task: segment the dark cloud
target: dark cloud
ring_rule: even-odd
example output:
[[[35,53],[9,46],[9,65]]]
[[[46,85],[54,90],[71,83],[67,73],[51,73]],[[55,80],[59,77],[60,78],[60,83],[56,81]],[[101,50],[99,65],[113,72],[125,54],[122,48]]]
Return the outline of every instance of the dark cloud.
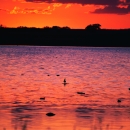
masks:
[[[97,9],[93,12],[91,13],[105,13],[120,14],[126,14],[130,13],[130,0],[26,0],[26,2],[31,2],[40,3],[44,2],[47,3],[55,3],[70,4],[78,4],[85,5],[89,4],[98,5],[102,5],[106,8],[102,9]],[[119,5],[124,6],[128,6],[126,7],[119,7]]]
[[[85,4],[89,4],[102,5],[117,5],[119,2],[119,0],[25,0],[28,2],[38,2],[39,4],[39,2],[54,3],[60,3],[64,4],[73,3],[85,5]]]
[[[101,14],[105,13],[114,14],[121,14],[119,15],[123,14],[122,15],[130,13],[130,6],[126,7],[128,8],[123,7],[121,8],[122,7],[112,6],[108,6],[103,9],[97,9],[93,12],[90,13],[96,13],[100,14],[101,12]]]

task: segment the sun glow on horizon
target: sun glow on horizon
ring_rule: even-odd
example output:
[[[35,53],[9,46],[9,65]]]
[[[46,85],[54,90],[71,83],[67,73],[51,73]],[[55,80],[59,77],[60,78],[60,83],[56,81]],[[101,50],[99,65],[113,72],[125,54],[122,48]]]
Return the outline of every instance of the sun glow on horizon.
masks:
[[[64,27],[62,26],[67,26],[71,28],[79,28],[83,29],[84,28],[89,24],[98,23],[102,25],[102,28],[115,29],[126,28],[130,28],[130,14],[128,13],[124,14],[108,13],[94,13],[94,11],[104,10],[109,6],[104,5],[84,4],[74,3],[76,4],[70,3],[59,3],[61,2],[54,3],[40,2],[40,0],[39,0],[39,4],[38,2],[28,2],[24,0],[6,0],[8,1],[1,0],[0,3],[0,24],[1,24],[7,27],[16,27],[20,26],[35,27],[41,28],[47,26],[51,27],[54,26],[59,26]],[[119,6],[118,4],[118,8],[123,9],[123,10],[128,8],[130,6],[128,5],[124,5],[120,4]],[[126,1],[122,1],[120,2],[124,2]]]

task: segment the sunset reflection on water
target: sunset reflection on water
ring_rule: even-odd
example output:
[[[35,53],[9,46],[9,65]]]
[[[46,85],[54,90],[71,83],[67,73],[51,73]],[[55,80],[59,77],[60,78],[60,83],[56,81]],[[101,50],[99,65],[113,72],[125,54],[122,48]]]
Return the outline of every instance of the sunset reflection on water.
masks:
[[[130,48],[98,48],[76,47],[44,47],[10,46],[0,46],[0,69],[1,67],[0,76],[0,130],[66,130],[64,129],[71,130],[130,130],[130,92],[129,88],[130,80]],[[49,117],[45,114],[49,112],[53,112],[57,115]],[[64,85],[62,81],[66,78],[68,84]],[[77,92],[83,92],[86,94],[77,94]],[[120,99],[120,104],[116,101]]]

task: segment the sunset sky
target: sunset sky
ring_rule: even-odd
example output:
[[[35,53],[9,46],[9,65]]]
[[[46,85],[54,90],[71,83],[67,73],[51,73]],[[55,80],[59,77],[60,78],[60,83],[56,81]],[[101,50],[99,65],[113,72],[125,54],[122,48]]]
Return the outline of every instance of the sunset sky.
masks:
[[[130,28],[130,0],[0,0],[0,24],[1,24],[7,27],[16,27],[20,26],[35,27],[54,26],[68,26],[71,28],[85,28],[88,24],[99,23],[102,25],[101,28],[108,28],[115,29],[126,28]]]

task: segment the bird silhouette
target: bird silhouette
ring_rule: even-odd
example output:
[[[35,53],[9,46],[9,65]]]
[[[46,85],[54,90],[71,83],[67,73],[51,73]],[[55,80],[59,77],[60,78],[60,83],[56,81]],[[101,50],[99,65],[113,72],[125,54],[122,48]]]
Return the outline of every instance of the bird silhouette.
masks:
[[[116,101],[119,103],[122,101],[119,99]]]
[[[45,115],[49,116],[54,116],[55,114],[51,112],[50,112]]]
[[[66,83],[66,77],[63,82]]]
[[[40,100],[45,100],[45,97],[41,97]]]

